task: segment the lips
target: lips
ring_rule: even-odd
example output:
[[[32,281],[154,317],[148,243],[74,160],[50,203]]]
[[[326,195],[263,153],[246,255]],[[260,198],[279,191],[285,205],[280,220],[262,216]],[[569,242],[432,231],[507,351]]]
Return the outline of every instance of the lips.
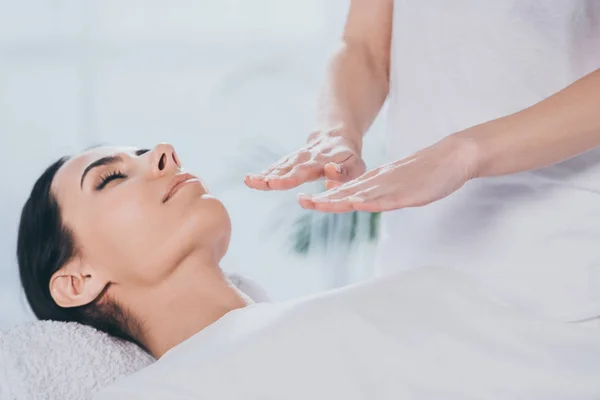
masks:
[[[182,184],[190,180],[197,180],[198,178],[188,173],[182,173],[174,176],[168,186],[164,196],[163,195],[162,203],[164,203],[172,197]]]

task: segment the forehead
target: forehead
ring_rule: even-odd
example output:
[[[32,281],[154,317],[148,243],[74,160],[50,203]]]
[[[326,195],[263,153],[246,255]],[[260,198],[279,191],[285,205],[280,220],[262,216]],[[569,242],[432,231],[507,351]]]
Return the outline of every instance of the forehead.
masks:
[[[67,187],[76,186],[78,187],[83,172],[89,164],[101,158],[118,154],[129,153],[135,152],[138,148],[130,147],[104,146],[87,150],[68,160],[57,172],[52,183],[52,189],[55,193],[59,193],[63,189]]]

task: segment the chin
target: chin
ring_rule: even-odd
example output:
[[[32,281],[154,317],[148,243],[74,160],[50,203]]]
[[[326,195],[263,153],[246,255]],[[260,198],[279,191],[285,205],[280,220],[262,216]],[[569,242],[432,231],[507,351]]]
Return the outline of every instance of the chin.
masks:
[[[231,235],[231,222],[229,214],[226,208],[222,202],[213,196],[206,194],[195,205],[186,216],[184,224],[189,233],[188,237],[193,238],[194,246],[200,246],[205,247],[210,246],[215,248],[219,258],[224,256],[228,248]]]

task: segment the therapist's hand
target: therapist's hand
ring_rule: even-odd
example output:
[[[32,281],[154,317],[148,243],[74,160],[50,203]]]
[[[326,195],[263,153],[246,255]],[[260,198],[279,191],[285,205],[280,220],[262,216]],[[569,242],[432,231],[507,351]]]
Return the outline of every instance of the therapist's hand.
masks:
[[[422,150],[407,158],[378,167],[351,181],[342,184],[316,195],[299,194],[299,201],[303,207],[325,212],[346,212],[353,211],[380,212],[409,207],[423,206],[445,197],[459,189],[470,179],[474,177],[478,157],[476,144],[470,140],[454,136],[450,136],[435,144]]]
[[[333,182],[342,183],[353,179],[363,174],[366,168],[361,156],[362,143],[358,143],[343,134],[343,131],[333,131],[329,132],[316,132],[309,136],[306,146],[284,157],[263,171],[259,174],[248,174],[245,178],[245,184],[251,188],[261,190],[285,190],[293,188],[305,183],[325,177],[325,188],[332,187]]]

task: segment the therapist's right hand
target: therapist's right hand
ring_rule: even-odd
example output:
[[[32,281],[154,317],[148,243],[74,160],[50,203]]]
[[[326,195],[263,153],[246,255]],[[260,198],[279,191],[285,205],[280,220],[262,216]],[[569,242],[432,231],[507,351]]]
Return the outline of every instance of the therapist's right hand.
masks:
[[[247,174],[244,181],[248,187],[260,190],[288,190],[307,182],[314,181],[321,178],[325,178],[325,188],[329,189],[340,183],[355,179],[364,173],[366,168],[361,156],[362,143],[345,136],[342,130],[325,132],[316,132],[310,135],[306,146],[284,157],[258,174]]]

